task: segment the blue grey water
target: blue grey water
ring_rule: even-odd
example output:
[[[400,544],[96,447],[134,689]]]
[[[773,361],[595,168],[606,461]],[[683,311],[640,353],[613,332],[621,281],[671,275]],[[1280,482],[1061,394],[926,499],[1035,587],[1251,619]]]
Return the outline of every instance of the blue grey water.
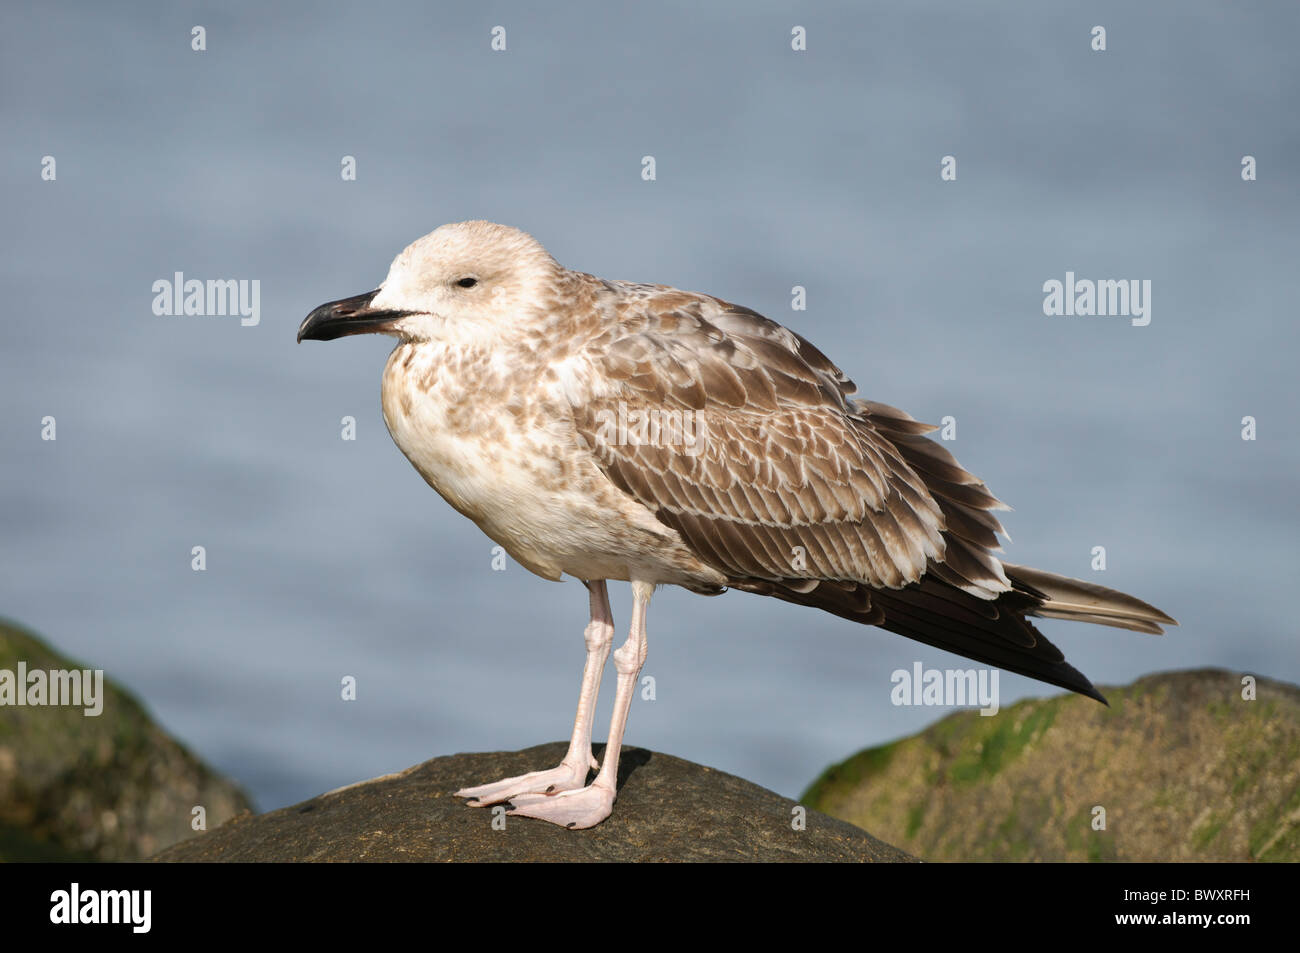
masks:
[[[264,810],[451,751],[511,749],[568,736],[582,664],[583,586],[492,567],[491,542],[426,487],[386,435],[377,398],[388,338],[295,345],[296,325],[315,304],[375,288],[398,250],[440,223],[481,217],[529,229],[566,265],[596,274],[703,290],[757,309],[807,335],[856,379],[863,393],[931,421],[956,418],[955,454],[1011,505],[1009,559],[1102,582],[1149,599],[1184,623],[1164,638],[1048,620],[1043,628],[1097,684],[1123,684],[1152,671],[1210,665],[1300,682],[1295,614],[1298,447],[1295,391],[1300,72],[1297,7],[1103,3],[1062,10],[1026,2],[975,9],[964,3],[705,6],[495,3],[456,11],[414,1],[358,4],[5,5],[0,32],[3,329],[0,338],[0,610],[133,688],[168,728],[249,788]],[[657,697],[634,704],[628,742],[700,761],[794,796],[829,762],[928,725],[944,711],[890,704],[895,668],[968,666],[962,659],[821,613],[733,592],[713,599],[668,589],[651,606],[649,665]],[[1043,314],[1043,283],[1077,277],[1151,280],[1151,322]],[[152,284],[179,271],[189,278],[258,279],[261,319],[154,315]],[[1002,704],[1055,690],[1004,674]],[[614,584],[617,620],[627,623],[628,587]],[[345,675],[357,678],[357,701],[339,699]],[[956,157],[956,181],[940,180],[943,156]],[[807,51],[791,50],[793,26],[806,27]],[[807,288],[807,310],[791,310],[793,286]],[[206,547],[206,571],[191,570],[191,548]],[[1093,546],[1106,547],[1105,573],[1091,570]],[[356,418],[356,441],[341,440],[341,418]],[[1106,27],[1106,51],[1091,50],[1093,26]],[[206,51],[191,50],[193,26],[205,27]],[[343,156],[356,157],[356,181],[341,178]],[[506,50],[491,50],[492,27],[505,27]],[[1241,178],[1245,155],[1257,159],[1257,181]],[[41,440],[43,417],[55,417],[57,440]],[[1244,416],[1257,419],[1257,440],[1241,439]],[[655,181],[642,180],[642,156],[655,157]],[[56,179],[42,180],[42,157],[54,156]]]

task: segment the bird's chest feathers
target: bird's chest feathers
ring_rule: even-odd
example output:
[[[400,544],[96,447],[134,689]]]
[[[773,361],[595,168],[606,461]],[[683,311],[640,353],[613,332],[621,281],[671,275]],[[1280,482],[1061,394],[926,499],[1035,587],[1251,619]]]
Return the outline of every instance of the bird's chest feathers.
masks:
[[[495,538],[507,531],[531,535],[521,522],[546,523],[562,514],[563,503],[549,494],[572,469],[575,450],[573,438],[557,420],[556,408],[538,402],[530,387],[540,369],[523,367],[484,350],[441,344],[401,344],[390,357],[383,376],[382,403],[386,424],[395,442],[428,483],[459,511],[473,520]]]

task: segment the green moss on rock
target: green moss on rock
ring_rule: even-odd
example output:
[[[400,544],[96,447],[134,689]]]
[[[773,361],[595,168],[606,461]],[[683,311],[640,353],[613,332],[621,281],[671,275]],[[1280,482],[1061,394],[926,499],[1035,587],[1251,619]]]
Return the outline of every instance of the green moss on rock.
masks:
[[[1126,687],[1105,689],[1110,708],[1076,695],[1020,702],[986,718],[971,710],[952,714],[915,736],[864,751],[827,770],[805,795],[801,802],[858,825],[926,860],[1153,861],[1194,860],[1300,860],[1300,688],[1260,677],[1255,701],[1242,700],[1240,675],[1215,669],[1153,675]],[[1092,830],[1093,808],[1106,809],[1106,829]]]
[[[217,774],[156,724],[136,697],[106,677],[103,683],[102,713],[88,717],[82,707],[0,705],[0,861],[93,859],[106,860],[139,860],[191,835],[192,807],[203,806],[209,828],[251,807],[247,798],[234,784]],[[0,619],[0,668],[15,673],[21,660],[28,670],[93,670],[96,666],[67,658],[31,632]]]

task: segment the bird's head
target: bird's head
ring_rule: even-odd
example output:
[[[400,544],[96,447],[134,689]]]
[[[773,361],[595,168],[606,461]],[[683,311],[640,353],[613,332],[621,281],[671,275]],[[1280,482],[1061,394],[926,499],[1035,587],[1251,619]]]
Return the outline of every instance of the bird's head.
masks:
[[[471,221],[444,225],[412,243],[396,257],[383,284],[375,291],[325,304],[312,311],[299,327],[297,340],[329,340],[358,333],[383,333],[411,341],[488,340],[508,327],[512,317],[546,299],[544,289],[563,269],[534,238],[518,229],[483,221]]]

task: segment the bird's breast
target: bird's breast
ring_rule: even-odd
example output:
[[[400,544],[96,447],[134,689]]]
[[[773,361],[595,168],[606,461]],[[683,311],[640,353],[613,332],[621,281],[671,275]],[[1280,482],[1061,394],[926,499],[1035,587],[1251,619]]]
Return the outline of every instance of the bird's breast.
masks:
[[[601,492],[596,483],[604,479],[576,443],[562,406],[553,406],[533,385],[544,369],[521,366],[517,357],[506,360],[493,353],[430,343],[401,344],[390,357],[383,376],[382,401],[384,418],[394,441],[429,485],[528,568],[552,579],[565,570],[566,536],[573,534],[588,501]]]
[[[508,426],[510,399],[508,387],[492,367],[491,355],[434,344],[406,343],[393,350],[384,372],[382,392],[383,415],[392,438],[428,483],[464,514],[480,521],[493,509],[493,495],[498,492],[511,457],[518,452],[519,430]]]
[[[651,512],[612,484],[575,432],[567,394],[576,386],[572,368],[553,362],[530,366],[526,358],[423,342],[402,344],[391,354],[383,376],[382,403],[384,418],[394,441],[430,486],[532,572],[555,580],[564,572],[579,578],[636,578],[667,582],[704,579],[711,586],[722,580],[683,550],[675,532],[660,524]]]

